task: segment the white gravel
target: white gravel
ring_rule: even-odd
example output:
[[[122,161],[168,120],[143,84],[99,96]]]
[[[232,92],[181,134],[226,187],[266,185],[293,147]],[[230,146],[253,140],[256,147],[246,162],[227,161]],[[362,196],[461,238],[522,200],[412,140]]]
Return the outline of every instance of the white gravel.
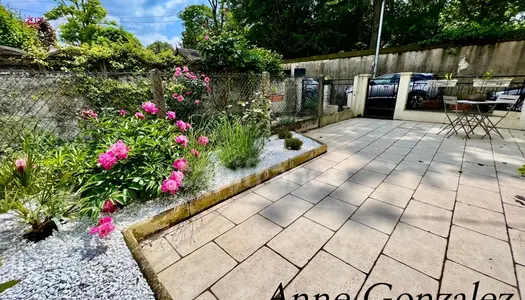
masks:
[[[0,269],[0,283],[11,280],[21,280],[20,283],[0,294],[0,299],[139,299],[154,299],[154,295],[129,251],[119,230],[112,233],[108,238],[101,240],[88,234],[89,227],[93,226],[93,222],[85,219],[67,223],[50,237],[35,244],[26,241],[20,237],[24,227],[15,221],[8,215],[0,215],[0,260],[4,262]],[[258,167],[247,169],[231,170],[222,166],[217,166],[214,179],[209,190],[213,190],[254,173],[265,169],[319,146],[318,143],[306,137],[293,133],[304,143],[300,151],[284,150],[284,142],[273,136],[266,142]],[[112,215],[117,228],[121,230],[139,221],[191,200],[183,197],[156,199],[145,203],[136,203],[128,206]]]

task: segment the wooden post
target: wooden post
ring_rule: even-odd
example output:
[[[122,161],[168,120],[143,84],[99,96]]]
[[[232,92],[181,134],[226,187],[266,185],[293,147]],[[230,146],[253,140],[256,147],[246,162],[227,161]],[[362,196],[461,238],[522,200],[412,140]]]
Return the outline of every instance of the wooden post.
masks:
[[[265,98],[269,96],[270,94],[270,76],[269,72],[265,71],[262,74],[261,87],[262,93]]]
[[[318,98],[318,109],[317,116],[319,119],[319,125],[320,123],[321,117],[323,116],[324,100],[324,75],[320,75],[319,81]]]
[[[158,69],[154,69],[149,72],[150,73],[151,83],[152,83],[151,88],[153,98],[152,102],[156,105],[159,110],[157,113],[157,117],[164,118],[166,114],[166,104],[165,102],[162,81],[161,73]]]

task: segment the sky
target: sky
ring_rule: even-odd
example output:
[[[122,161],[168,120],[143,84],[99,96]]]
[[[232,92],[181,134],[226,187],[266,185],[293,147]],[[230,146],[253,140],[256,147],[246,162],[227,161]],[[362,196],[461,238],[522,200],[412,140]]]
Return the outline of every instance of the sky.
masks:
[[[116,21],[127,30],[133,33],[137,36],[144,46],[146,46],[156,41],[161,41],[168,42],[174,45],[178,45],[181,40],[183,28],[181,20],[178,17],[179,12],[183,10],[187,5],[207,3],[207,0],[101,0],[102,5],[108,10],[108,19]],[[23,17],[40,17],[54,6],[55,2],[52,0],[0,0],[0,3],[20,12]],[[55,20],[50,22],[55,28],[66,20]]]

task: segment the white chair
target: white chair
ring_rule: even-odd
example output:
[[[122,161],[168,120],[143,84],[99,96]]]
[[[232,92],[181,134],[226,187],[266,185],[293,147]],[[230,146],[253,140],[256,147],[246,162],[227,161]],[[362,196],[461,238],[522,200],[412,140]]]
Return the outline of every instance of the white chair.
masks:
[[[490,126],[487,126],[486,133],[482,138],[489,134],[490,131],[495,131],[502,138],[504,138],[496,127],[504,118],[506,118],[510,111],[511,111],[515,108],[520,97],[520,95],[499,95],[495,101],[500,103],[496,103],[492,108],[486,115],[485,119]],[[505,114],[500,116],[493,115],[494,108],[499,104],[503,104],[507,105],[507,110]],[[490,120],[489,115],[493,118],[498,119],[496,123],[494,123]]]
[[[453,134],[459,134],[457,127],[462,127],[458,130],[464,129],[468,139],[468,132],[465,127],[465,125],[470,125],[468,121],[468,116],[461,110],[457,110],[458,104],[458,98],[455,96],[443,96],[444,107],[444,111],[446,116],[450,123],[443,128],[437,133],[439,134],[448,128],[446,134],[448,139]],[[448,109],[447,106],[452,104],[456,109]]]

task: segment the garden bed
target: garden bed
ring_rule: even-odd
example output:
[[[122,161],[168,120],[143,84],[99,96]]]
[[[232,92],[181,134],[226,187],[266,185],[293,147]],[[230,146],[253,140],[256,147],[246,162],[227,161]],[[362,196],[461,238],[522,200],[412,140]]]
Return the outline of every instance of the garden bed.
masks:
[[[64,224],[50,237],[36,244],[28,243],[20,237],[24,227],[6,215],[0,215],[0,253],[4,262],[0,269],[1,282],[12,280],[22,280],[18,284],[1,294],[2,299],[134,299],[154,299],[154,295],[127,247],[121,232],[116,231],[102,241],[86,233],[93,224],[91,219],[84,219]],[[216,163],[216,172],[210,188],[202,192],[200,196],[210,194],[242,179],[262,172],[311,151],[312,155],[303,156],[303,162],[323,153],[327,148],[304,136],[293,134],[304,143],[301,149],[297,151],[284,149],[283,142],[274,136],[265,144],[260,163],[256,167],[234,170],[228,169]],[[119,230],[124,230],[134,224],[146,221],[159,214],[173,209],[186,203],[190,203],[200,197],[176,196],[140,203],[131,204],[113,214],[115,225]],[[265,177],[275,176],[279,172],[267,172]],[[287,164],[289,168],[295,164]],[[251,187],[247,184],[244,188]],[[218,201],[225,199],[214,199]]]

